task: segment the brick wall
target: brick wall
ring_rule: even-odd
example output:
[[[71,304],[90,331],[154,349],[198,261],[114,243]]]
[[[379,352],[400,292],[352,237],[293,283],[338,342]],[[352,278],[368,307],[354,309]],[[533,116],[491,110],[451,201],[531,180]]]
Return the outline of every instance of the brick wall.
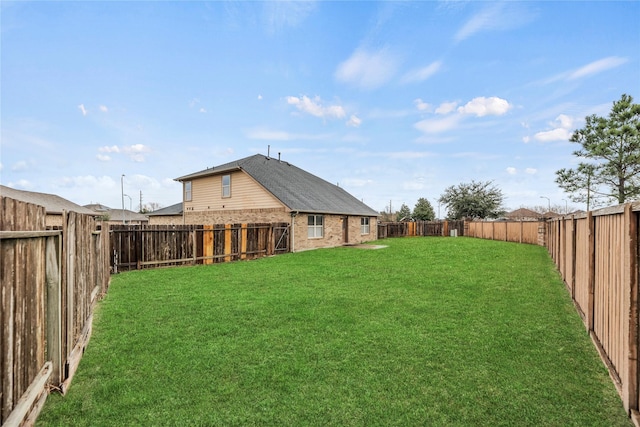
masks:
[[[184,222],[186,225],[217,224],[254,223],[291,222],[290,214],[282,208],[276,208],[274,209],[260,209],[201,211],[189,211],[185,212],[185,217]]]
[[[322,238],[308,238],[308,215],[300,213],[294,217],[294,224],[292,228],[293,236],[292,246],[294,251],[340,246],[346,243],[353,244],[358,244],[377,239],[377,223],[375,217],[370,218],[370,230],[369,234],[361,235],[361,216],[355,216],[347,217],[348,225],[348,242],[344,242],[344,235],[343,226],[344,216],[340,215],[323,215],[324,219],[324,232]]]

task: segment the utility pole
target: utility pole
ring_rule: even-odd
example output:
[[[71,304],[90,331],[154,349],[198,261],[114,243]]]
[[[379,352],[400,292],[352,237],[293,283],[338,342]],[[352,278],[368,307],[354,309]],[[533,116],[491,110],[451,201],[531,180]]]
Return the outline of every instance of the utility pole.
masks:
[[[125,224],[124,207],[124,196],[123,185],[125,174],[122,174],[121,177],[121,189],[122,207],[122,219],[123,225]]]
[[[141,213],[143,210],[143,205],[142,203],[143,199],[142,192],[140,189],[140,199],[139,212]]]

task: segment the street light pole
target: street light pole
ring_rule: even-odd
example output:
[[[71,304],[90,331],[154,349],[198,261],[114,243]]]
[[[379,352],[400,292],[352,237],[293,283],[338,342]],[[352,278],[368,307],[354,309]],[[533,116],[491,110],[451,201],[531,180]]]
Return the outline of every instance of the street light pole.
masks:
[[[129,194],[124,194],[124,196],[128,197],[130,200],[130,212],[132,209],[132,200],[131,196],[127,195]],[[123,217],[124,215],[124,208],[123,210]]]
[[[545,196],[540,196],[540,198],[544,198],[548,200],[548,212],[551,212],[550,205],[550,198]]]
[[[566,199],[562,199],[564,202],[565,200],[565,215],[568,214],[568,204]]]
[[[123,225],[125,224],[124,207],[124,200],[123,183],[125,175],[123,173],[121,176],[121,192],[122,210],[122,219]]]

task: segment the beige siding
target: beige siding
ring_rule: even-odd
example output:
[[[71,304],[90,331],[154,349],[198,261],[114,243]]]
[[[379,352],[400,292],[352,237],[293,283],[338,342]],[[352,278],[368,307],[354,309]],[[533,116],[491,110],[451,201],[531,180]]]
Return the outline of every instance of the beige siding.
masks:
[[[186,212],[208,211],[238,210],[253,209],[272,209],[283,208],[283,204],[268,192],[243,171],[231,172],[231,197],[225,198],[222,197],[222,175],[210,176],[192,180],[192,201],[185,201],[185,208]]]

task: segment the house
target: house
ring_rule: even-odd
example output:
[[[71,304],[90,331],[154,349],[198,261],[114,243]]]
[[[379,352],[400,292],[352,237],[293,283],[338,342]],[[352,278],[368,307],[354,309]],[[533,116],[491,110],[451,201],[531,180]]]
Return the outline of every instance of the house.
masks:
[[[89,215],[96,217],[96,213],[61,197],[51,194],[19,190],[6,186],[0,185],[0,195],[24,202],[35,204],[45,207],[46,211],[45,225],[48,227],[61,227],[63,224],[63,212],[74,212]]]
[[[84,207],[90,210],[102,220],[107,222],[110,225],[124,224],[129,225],[145,225],[149,223],[149,219],[146,215],[126,209],[114,209],[98,203],[86,205]]]
[[[150,212],[146,214],[149,219],[149,225],[182,225],[184,220],[183,213],[183,203],[181,202],[176,204]]]
[[[509,220],[518,221],[537,221],[542,219],[542,214],[529,209],[521,208],[508,213],[504,216]]]
[[[285,161],[257,154],[242,159],[180,177],[175,179],[183,184],[183,215],[185,224],[211,224],[283,222],[290,224],[291,247],[294,251],[359,243],[377,239],[377,221],[378,213],[340,187],[330,183]]]

